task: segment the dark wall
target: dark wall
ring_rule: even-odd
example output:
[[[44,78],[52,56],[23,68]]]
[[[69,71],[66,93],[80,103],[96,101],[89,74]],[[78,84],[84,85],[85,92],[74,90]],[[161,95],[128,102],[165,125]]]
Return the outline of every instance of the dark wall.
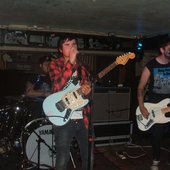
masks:
[[[25,90],[25,86],[26,82],[31,75],[27,73],[21,72],[23,71],[11,70],[0,70],[0,96],[10,96],[21,95],[23,94]]]

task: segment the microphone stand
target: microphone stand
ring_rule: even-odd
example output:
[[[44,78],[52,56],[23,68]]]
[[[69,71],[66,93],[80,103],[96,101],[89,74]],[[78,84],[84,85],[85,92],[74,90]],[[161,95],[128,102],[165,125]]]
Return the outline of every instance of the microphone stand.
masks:
[[[94,158],[93,154],[94,144],[94,136],[93,138],[94,132],[92,120],[93,108],[93,103],[94,95],[93,97],[94,92],[94,88],[96,80],[92,77],[92,81],[91,81],[92,83],[91,88],[92,90],[91,101],[90,105],[91,103],[91,112],[89,116],[89,123],[88,138],[88,170],[92,170],[93,168],[93,164]]]
[[[55,153],[55,151],[46,143],[44,139],[42,139],[40,135],[37,134],[37,131],[36,133],[34,129],[33,133],[37,135],[36,136],[39,138],[35,141],[38,143],[38,159],[37,157],[38,161],[38,168],[37,166],[38,170],[40,170],[40,151],[41,147],[40,144],[43,143],[47,146],[52,153]]]

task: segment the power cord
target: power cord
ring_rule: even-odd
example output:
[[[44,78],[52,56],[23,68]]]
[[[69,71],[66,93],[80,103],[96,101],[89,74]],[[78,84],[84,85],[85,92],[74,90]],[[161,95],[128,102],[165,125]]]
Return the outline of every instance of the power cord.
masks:
[[[125,160],[128,156],[128,158],[135,159],[145,156],[147,152],[143,149],[146,148],[151,148],[151,146],[143,146],[134,144],[130,143],[132,144],[128,144],[127,147],[130,148],[140,148],[141,149],[143,153],[137,156],[133,156],[124,151],[120,152],[121,151],[117,152],[116,153],[116,157],[117,155],[120,159]],[[161,147],[161,149],[167,152],[170,152],[170,150],[164,147]]]

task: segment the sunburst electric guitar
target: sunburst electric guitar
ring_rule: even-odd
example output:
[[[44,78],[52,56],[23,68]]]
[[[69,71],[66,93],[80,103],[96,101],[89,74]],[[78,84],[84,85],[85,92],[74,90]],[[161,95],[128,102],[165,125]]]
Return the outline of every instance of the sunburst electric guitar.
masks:
[[[143,117],[142,113],[140,111],[139,106],[137,107],[136,112],[136,117],[138,128],[143,131],[146,131],[150,129],[154,124],[159,123],[161,124],[164,123],[170,122],[170,98],[166,98],[158,103],[144,103],[144,105],[147,109],[149,113],[149,115],[147,119]]]
[[[43,110],[49,121],[58,126],[61,126],[66,124],[69,120],[73,112],[74,111],[83,107],[88,104],[89,100],[88,99],[84,99],[82,94],[81,92],[81,88],[79,84],[75,85],[72,82],[67,88],[62,91],[54,93],[51,95],[45,98],[45,99],[43,102]],[[109,72],[115,67],[120,64],[123,65],[125,65],[128,61],[130,59],[134,59],[136,54],[128,52],[130,53],[125,53],[124,55],[118,56],[114,62],[108,66],[96,76],[100,79]]]

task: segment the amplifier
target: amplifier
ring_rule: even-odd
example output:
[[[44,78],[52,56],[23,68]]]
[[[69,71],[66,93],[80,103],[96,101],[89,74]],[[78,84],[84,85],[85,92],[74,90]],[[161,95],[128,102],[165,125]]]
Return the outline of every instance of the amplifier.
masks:
[[[114,88],[110,87],[99,87],[94,89],[93,100],[93,105],[92,103],[93,111],[92,118],[92,122],[96,122],[121,121],[129,120],[130,108],[130,91],[131,89],[127,87],[118,87]]]
[[[132,137],[133,125],[132,121],[119,121],[115,122],[107,122],[93,123],[94,131],[94,136],[95,136],[94,140],[95,146],[102,146],[111,145],[120,144],[131,143],[132,141]]]

